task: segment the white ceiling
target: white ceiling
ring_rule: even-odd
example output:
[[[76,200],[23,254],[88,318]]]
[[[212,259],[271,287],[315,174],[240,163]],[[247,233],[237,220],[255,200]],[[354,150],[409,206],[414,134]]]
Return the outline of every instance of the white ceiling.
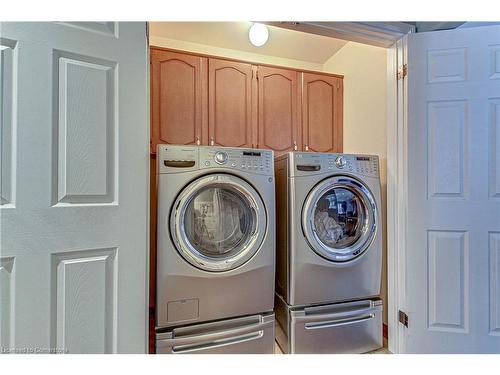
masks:
[[[188,42],[260,54],[323,64],[348,42],[343,40],[276,27],[269,25],[269,40],[263,47],[255,47],[248,41],[248,31],[252,24],[251,22],[149,22],[151,36],[180,40]]]

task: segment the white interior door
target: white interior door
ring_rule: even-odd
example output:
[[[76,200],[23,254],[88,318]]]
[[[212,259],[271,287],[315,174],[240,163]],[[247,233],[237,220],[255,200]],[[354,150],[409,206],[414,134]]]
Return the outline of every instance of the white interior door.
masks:
[[[148,92],[146,24],[142,23],[82,22],[78,23],[1,23],[1,172],[0,247],[0,345],[3,351],[37,352],[58,351],[81,353],[145,352],[147,345],[146,327],[147,293],[147,214],[148,150],[149,140],[147,102]]]
[[[409,324],[405,351],[409,353],[500,353],[500,26],[410,34],[408,49],[408,187],[408,241],[406,267],[406,293]]]

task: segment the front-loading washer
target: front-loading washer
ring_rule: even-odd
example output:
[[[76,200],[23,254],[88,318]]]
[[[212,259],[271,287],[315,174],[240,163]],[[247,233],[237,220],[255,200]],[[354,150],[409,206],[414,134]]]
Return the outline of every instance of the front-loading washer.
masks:
[[[382,263],[382,248],[381,193],[378,156],[367,155],[332,154],[305,152],[291,152],[275,159],[277,210],[277,246],[276,309],[277,319],[288,338],[288,344],[284,344],[285,349],[301,348],[298,352],[314,352],[314,345],[323,345],[326,352],[338,352],[334,342],[329,344],[319,337],[340,337],[347,334],[320,333],[337,326],[346,325],[353,329],[367,326],[366,330],[372,338],[372,344],[352,345],[361,351],[367,348],[376,348],[381,342],[382,332],[380,294]],[[294,333],[298,330],[302,330],[301,342],[294,342]],[[361,337],[355,330],[346,330],[356,336]]]
[[[159,145],[157,153],[158,228],[157,241],[157,303],[156,312],[157,352],[239,352],[264,353],[273,351],[274,333],[275,221],[275,194],[273,152],[268,150],[199,146]]]
[[[379,296],[381,280],[382,251],[381,195],[378,156],[292,152],[276,158],[275,162],[277,209],[277,275],[276,290],[289,305],[303,305],[354,300]]]

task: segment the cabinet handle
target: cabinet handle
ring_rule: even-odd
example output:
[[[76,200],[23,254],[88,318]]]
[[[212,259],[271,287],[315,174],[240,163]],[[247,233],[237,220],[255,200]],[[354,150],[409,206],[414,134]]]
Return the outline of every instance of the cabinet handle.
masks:
[[[198,145],[198,146],[202,143],[200,141],[200,137],[198,136],[196,136],[196,145]]]
[[[293,143],[293,150],[296,151],[297,151],[297,148],[298,150],[297,144],[295,140]]]
[[[309,151],[309,147],[306,143],[305,147],[305,151]]]
[[[215,142],[214,141],[214,137],[211,137],[210,140],[210,145],[213,146],[214,146]]]

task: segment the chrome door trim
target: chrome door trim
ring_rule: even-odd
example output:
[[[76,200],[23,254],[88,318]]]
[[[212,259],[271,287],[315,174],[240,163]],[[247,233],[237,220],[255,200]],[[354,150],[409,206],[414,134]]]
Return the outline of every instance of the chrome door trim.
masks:
[[[171,351],[176,354],[187,353],[194,353],[198,351],[202,351],[228,345],[234,345],[242,343],[249,341],[260,339],[264,336],[264,331],[260,329],[260,331],[243,335],[221,339],[215,340],[211,342],[200,344],[199,343],[179,346],[179,345],[172,346]]]
[[[252,258],[257,252],[261,246],[267,231],[267,217],[264,203],[256,190],[248,183],[241,178],[233,175],[222,173],[214,173],[197,178],[183,189],[174,202],[170,217],[170,232],[176,248],[179,253],[187,262],[196,267],[205,271],[220,272],[232,270],[244,264]],[[210,185],[217,187],[221,187],[228,186],[237,191],[246,199],[249,207],[255,215],[255,227],[250,235],[241,251],[231,256],[218,258],[208,257],[197,250],[190,242],[187,238],[184,226],[184,218],[187,207],[191,201],[201,188],[205,188]]]
[[[379,224],[378,211],[377,205],[372,193],[365,184],[353,177],[345,175],[337,175],[328,178],[322,181],[318,184],[309,192],[302,209],[302,230],[307,241],[312,250],[320,256],[330,261],[337,263],[344,263],[353,261],[363,255],[375,239],[377,228]],[[314,225],[314,211],[318,200],[325,193],[334,188],[342,188],[351,192],[359,197],[366,210],[366,216],[362,234],[355,244],[344,249],[333,249],[325,245],[318,237]]]
[[[304,321],[309,322],[317,322],[337,320],[352,318],[369,315],[379,310],[379,307],[375,306],[369,308],[351,311],[343,311],[336,313],[315,314],[309,315],[306,313],[305,315],[299,316],[294,317],[294,320],[298,322]]]
[[[356,317],[348,318],[335,320],[305,323],[304,327],[308,330],[318,329],[331,328],[340,326],[353,324],[360,323],[373,319],[376,315],[372,313],[373,314],[363,315]]]
[[[182,346],[196,344],[200,344],[233,337],[257,332],[262,333],[262,330],[273,322],[268,322],[264,323],[261,322],[239,328],[217,331],[204,334],[181,337],[176,337],[162,339],[158,341],[160,347],[167,347]],[[174,331],[174,336],[175,336],[175,329]]]

